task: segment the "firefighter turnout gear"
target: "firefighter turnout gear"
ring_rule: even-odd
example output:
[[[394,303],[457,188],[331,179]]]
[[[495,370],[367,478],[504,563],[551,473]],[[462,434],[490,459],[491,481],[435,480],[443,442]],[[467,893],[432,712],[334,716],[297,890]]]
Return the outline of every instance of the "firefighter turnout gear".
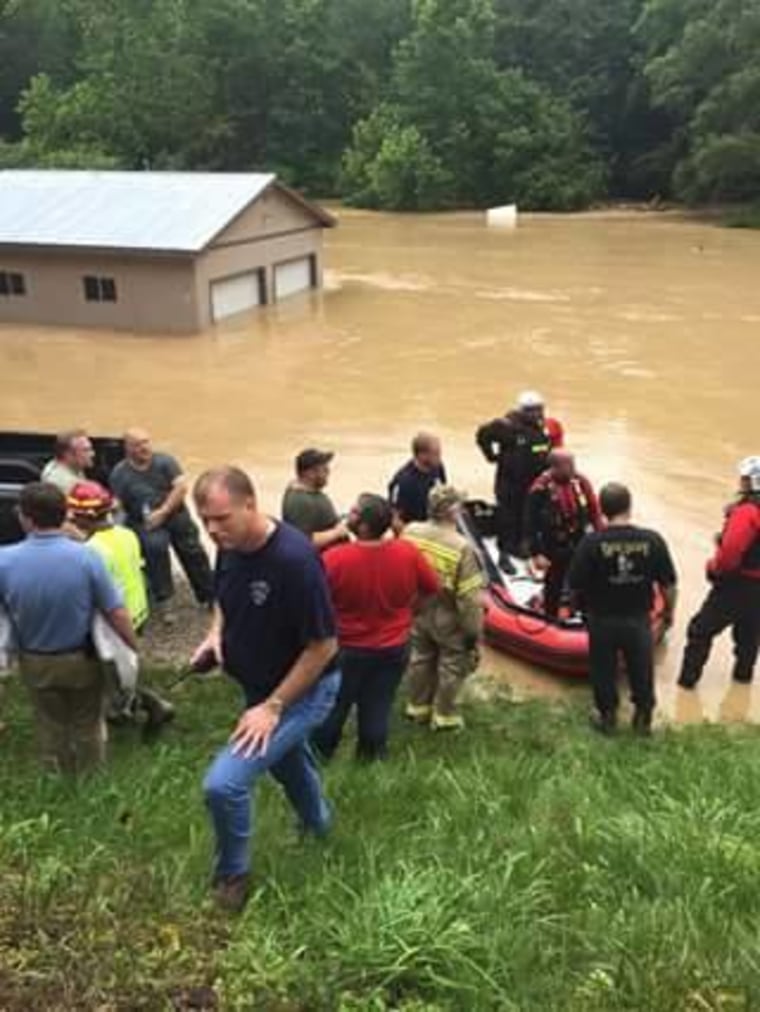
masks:
[[[483,610],[482,593],[484,586],[483,577],[473,549],[450,520],[432,519],[426,522],[409,524],[402,535],[417,545],[439,576],[442,590],[424,603],[416,619],[412,634],[412,650],[409,668],[409,703],[406,715],[414,720],[429,722],[434,729],[454,729],[462,726],[463,722],[457,710],[457,701],[464,679],[477,668],[477,642],[482,628]],[[450,489],[439,487],[430,493],[430,517],[441,516],[456,505]]]

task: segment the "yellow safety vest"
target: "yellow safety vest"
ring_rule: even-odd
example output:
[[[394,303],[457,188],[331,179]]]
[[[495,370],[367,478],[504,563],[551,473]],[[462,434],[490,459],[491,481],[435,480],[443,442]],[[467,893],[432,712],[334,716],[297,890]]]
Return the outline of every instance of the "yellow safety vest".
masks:
[[[136,629],[140,628],[147,621],[149,614],[149,607],[140,543],[134,532],[122,526],[116,525],[96,532],[91,536],[88,542],[101,556],[109,573],[124,596],[125,606]]]

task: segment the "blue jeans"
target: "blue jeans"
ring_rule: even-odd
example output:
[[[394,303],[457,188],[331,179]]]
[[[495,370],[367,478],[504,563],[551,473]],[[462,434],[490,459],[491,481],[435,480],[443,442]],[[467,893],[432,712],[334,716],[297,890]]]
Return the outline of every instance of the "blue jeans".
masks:
[[[207,772],[203,787],[216,835],[215,879],[244,874],[250,869],[249,843],[252,829],[252,809],[251,788],[261,776],[268,772],[281,784],[304,829],[323,836],[331,825],[331,809],[324,796],[320,779],[308,742],[309,734],[322,723],[333,706],[340,686],[341,674],[336,672],[324,677],[304,696],[285,711],[269,743],[266,753],[257,752],[248,758],[233,752],[231,745],[224,748],[218,755]]]
[[[339,656],[343,678],[335,706],[325,722],[313,735],[312,740],[318,751],[326,758],[332,757],[341,740],[344,726],[353,706],[357,708],[358,737],[356,750],[357,758],[372,760],[384,758],[387,753],[390,714],[396,692],[408,663],[409,653],[408,644],[397,647],[378,649],[343,648]]]

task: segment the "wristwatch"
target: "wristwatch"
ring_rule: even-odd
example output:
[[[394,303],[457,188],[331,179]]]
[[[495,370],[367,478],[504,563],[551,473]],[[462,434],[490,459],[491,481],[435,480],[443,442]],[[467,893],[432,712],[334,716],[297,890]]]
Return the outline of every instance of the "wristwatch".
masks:
[[[278,695],[275,693],[266,698],[264,705],[277,716],[281,715],[285,708],[285,701]]]

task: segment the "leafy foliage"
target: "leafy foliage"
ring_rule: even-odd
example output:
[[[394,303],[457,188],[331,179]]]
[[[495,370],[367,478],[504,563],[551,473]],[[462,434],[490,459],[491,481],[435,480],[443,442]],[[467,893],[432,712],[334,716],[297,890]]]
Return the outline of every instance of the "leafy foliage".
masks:
[[[754,201],[760,193],[760,6],[756,0],[433,0],[97,0],[4,0],[0,7],[0,165],[81,165],[232,170],[273,169],[293,184],[323,195],[338,194],[355,204],[402,209],[477,206],[515,200],[528,207],[560,210],[581,207],[606,196],[673,196],[694,201]]]

